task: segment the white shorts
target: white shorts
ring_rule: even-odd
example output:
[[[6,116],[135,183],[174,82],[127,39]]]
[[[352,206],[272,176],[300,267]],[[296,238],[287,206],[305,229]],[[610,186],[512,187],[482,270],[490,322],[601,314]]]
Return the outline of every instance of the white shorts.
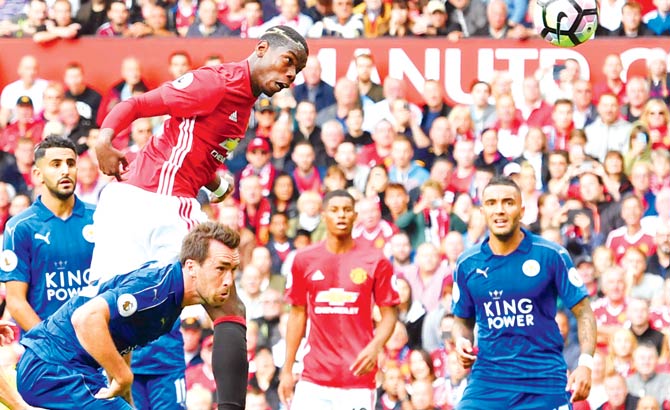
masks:
[[[95,247],[93,253],[90,274],[90,280],[100,279],[104,281],[117,275],[127,273],[150,261],[156,261],[160,264],[166,264],[176,259],[179,255],[183,238],[193,226],[207,218],[196,199],[162,195],[144,190],[126,183],[112,183],[105,187],[101,194],[94,216]]]
[[[348,389],[322,386],[306,381],[299,381],[296,386],[293,398],[289,410],[312,410],[316,409],[323,410],[375,410],[376,394],[375,389],[357,388]]]

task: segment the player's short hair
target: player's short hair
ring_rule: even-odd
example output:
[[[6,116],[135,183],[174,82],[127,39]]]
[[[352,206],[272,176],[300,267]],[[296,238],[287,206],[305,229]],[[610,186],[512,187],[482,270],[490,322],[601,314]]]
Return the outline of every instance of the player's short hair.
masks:
[[[303,50],[309,56],[309,49],[306,41],[303,36],[291,27],[281,25],[270,28],[259,37],[261,41],[265,40],[269,43],[270,47],[284,47],[290,49],[298,48]]]
[[[180,256],[180,261],[183,265],[188,259],[193,260],[201,264],[206,260],[209,255],[209,245],[212,240],[220,242],[229,248],[234,249],[238,248],[240,241],[239,233],[228,227],[217,222],[205,222],[198,225],[186,235],[183,241]]]
[[[337,197],[343,197],[348,198],[351,200],[352,204],[355,204],[355,200],[353,196],[346,190],[345,190],[339,189],[341,190],[337,190],[331,191],[327,193],[326,194],[323,199],[323,204],[324,208],[326,207],[331,199]]]
[[[34,158],[35,162],[44,157],[48,149],[53,148],[62,148],[71,149],[76,155],[77,153],[75,144],[69,139],[61,136],[55,135],[50,135],[38,144],[35,148],[34,154]]]
[[[510,177],[501,175],[499,176],[494,176],[488,184],[484,188],[482,192],[486,191],[489,187],[494,186],[506,186],[513,187],[521,195],[521,191],[519,187]]]

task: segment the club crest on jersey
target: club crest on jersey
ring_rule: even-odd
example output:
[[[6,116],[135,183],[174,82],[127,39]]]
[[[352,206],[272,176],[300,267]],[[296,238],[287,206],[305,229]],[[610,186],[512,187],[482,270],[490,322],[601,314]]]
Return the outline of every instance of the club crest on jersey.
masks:
[[[89,225],[84,226],[82,230],[82,235],[85,240],[90,243],[94,243],[95,242],[94,229],[92,224],[87,224]]]
[[[117,306],[119,314],[123,317],[128,317],[135,313],[137,309],[137,301],[135,297],[131,294],[121,294],[117,300]]]
[[[18,258],[16,254],[11,250],[8,249],[3,251],[0,255],[0,269],[6,272],[10,272],[17,268],[18,262]]]
[[[193,82],[194,78],[193,72],[189,72],[172,81],[172,84],[174,88],[180,90],[184,89],[189,86]]]
[[[529,277],[533,277],[537,276],[540,272],[541,268],[539,262],[533,259],[528,259],[522,266],[522,270],[523,274]]]
[[[350,273],[350,278],[351,280],[354,284],[359,285],[363,283],[367,280],[367,273],[364,269],[360,268],[354,268]]]
[[[568,278],[571,284],[572,284],[576,287],[580,287],[584,285],[583,279],[582,278],[578,271],[575,267],[573,267],[568,270]]]

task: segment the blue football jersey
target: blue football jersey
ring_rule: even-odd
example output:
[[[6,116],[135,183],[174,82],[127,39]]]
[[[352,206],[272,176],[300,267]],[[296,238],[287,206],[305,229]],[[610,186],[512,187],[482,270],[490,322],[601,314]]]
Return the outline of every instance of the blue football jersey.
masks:
[[[71,323],[71,318],[74,311],[92,298],[98,296],[103,297],[108,304],[110,312],[109,329],[117,350],[123,354],[151,342],[172,329],[181,312],[184,293],[183,276],[180,262],[157,268],[146,265],[137,270],[127,274],[117,276],[99,285],[90,286],[82,290],[55,313],[27,333],[20,342],[46,362],[100,367],[80,344]]]
[[[565,362],[562,355],[563,340],[555,320],[558,296],[562,299],[566,307],[572,307],[588,295],[585,287],[566,250],[561,247],[523,229],[525,237],[514,252],[505,256],[494,255],[489,247],[488,238],[481,244],[466,251],[457,262],[453,292],[453,314],[459,317],[476,319],[477,328],[477,342],[480,349],[472,369],[471,380],[498,389],[543,394],[552,394],[565,390],[567,382]]]
[[[93,217],[95,206],[84,202],[75,197],[75,205],[71,216],[64,220],[56,216],[46,208],[39,197],[29,208],[9,220],[5,229],[3,250],[0,256],[0,282],[19,281],[29,284],[27,298],[28,302],[42,320],[47,318],[89,282],[89,272],[94,244]]]

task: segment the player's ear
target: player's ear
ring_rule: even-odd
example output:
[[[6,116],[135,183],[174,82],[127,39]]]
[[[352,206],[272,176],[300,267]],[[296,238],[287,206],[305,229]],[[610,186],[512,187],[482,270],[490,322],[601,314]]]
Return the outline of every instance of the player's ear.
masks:
[[[196,263],[195,261],[191,259],[187,259],[184,264],[184,270],[189,276],[190,277],[195,277],[197,272],[196,271]]]
[[[38,165],[33,165],[31,172],[32,174],[33,179],[34,179],[43,183],[43,180],[41,170],[36,166]]]
[[[255,51],[256,55],[258,58],[262,58],[264,54],[268,51],[269,47],[269,43],[266,40],[262,40],[257,43]]]

